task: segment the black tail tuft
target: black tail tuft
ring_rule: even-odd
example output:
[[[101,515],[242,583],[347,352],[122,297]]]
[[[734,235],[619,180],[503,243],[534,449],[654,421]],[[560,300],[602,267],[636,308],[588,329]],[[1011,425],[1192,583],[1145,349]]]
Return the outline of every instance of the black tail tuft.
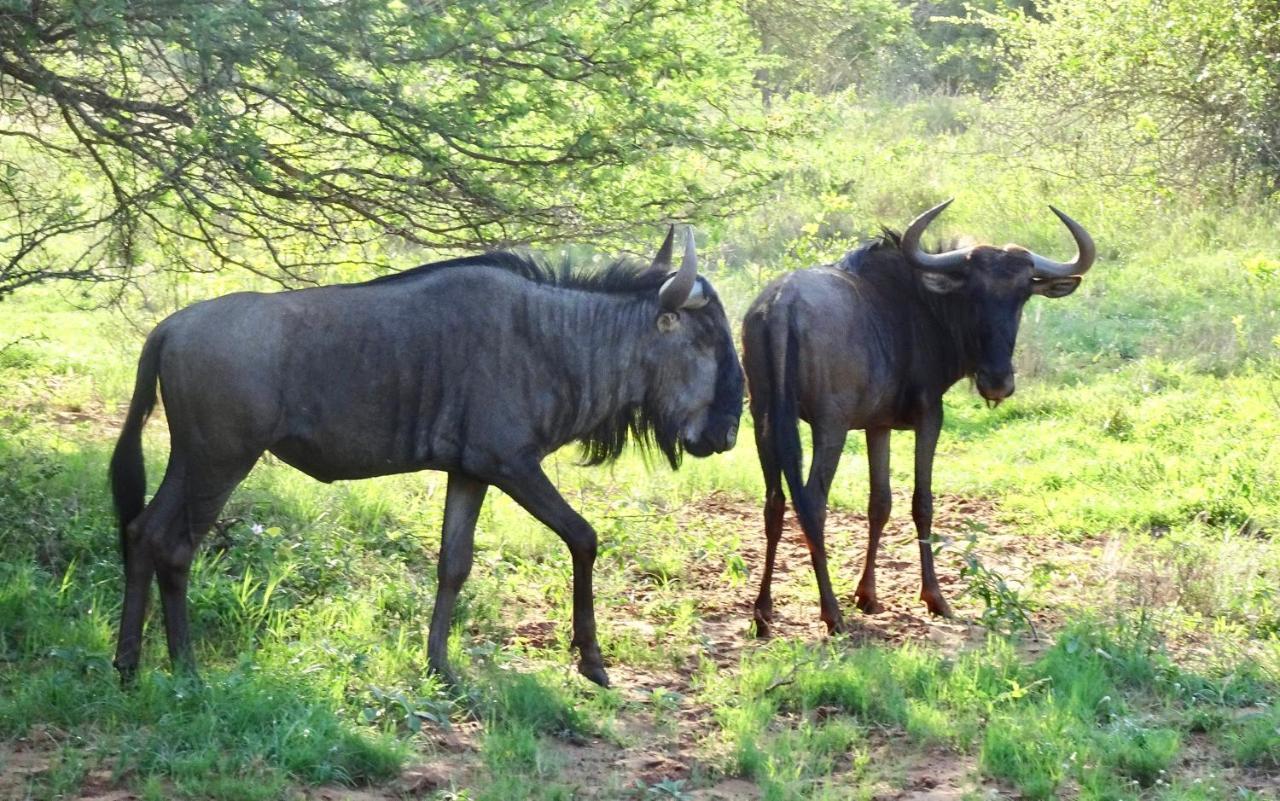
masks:
[[[802,450],[800,438],[797,396],[799,392],[797,370],[799,345],[795,332],[794,310],[790,310],[784,325],[778,325],[776,318],[768,328],[772,385],[771,407],[769,417],[776,462],[782,471],[793,506],[806,536],[817,535],[817,516],[813,506],[805,491],[802,473]]]
[[[157,394],[157,383],[162,337],[158,328],[147,340],[140,356],[134,391],[123,427],[110,461],[109,474],[114,504],[118,520],[122,558],[128,562],[128,549],[127,527],[142,511],[145,504],[146,477],[141,435],[143,427],[155,405]]]

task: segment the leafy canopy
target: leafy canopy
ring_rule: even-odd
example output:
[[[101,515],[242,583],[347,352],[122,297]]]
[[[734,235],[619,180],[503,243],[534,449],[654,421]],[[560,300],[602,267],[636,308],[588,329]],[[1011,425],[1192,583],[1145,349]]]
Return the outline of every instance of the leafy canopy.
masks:
[[[1280,188],[1280,9],[1275,0],[1047,0],[1036,7],[1039,18],[1019,12],[985,15],[984,22],[999,32],[1012,73],[1000,88],[1012,114],[1007,132],[1019,138],[1023,151],[1038,151],[1054,162],[1053,169],[1100,181],[1145,181],[1160,190],[1232,196],[1256,188],[1272,194]]]
[[[685,0],[472,0],[457,2],[397,0],[67,0],[43,2],[0,1],[0,293],[55,276],[96,280],[132,275],[141,267],[214,269],[233,264],[287,279],[330,264],[377,260],[391,244],[448,249],[609,236],[657,219],[726,214],[751,197],[768,176],[753,157],[767,136],[751,95],[753,44],[745,17],[730,3]]]

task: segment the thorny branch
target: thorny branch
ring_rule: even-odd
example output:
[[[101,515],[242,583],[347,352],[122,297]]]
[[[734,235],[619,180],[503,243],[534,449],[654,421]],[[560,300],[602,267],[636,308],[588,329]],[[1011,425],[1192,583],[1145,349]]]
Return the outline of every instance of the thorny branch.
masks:
[[[372,0],[335,4],[313,0],[289,4],[138,0],[108,11],[75,3],[30,3],[0,12],[0,199],[0,296],[46,279],[118,280],[158,269],[209,271],[233,265],[289,283],[312,280],[330,265],[378,261],[397,248],[467,249],[612,237],[662,218],[725,216],[748,202],[772,176],[739,164],[769,131],[732,111],[731,90],[706,92],[736,62],[731,40],[686,35],[679,43],[653,40],[655,27],[672,15],[691,15],[691,0],[637,0],[580,30],[565,21],[580,0],[518,5],[479,1],[457,16],[445,4],[417,2],[396,6]],[[696,148],[708,162],[705,179],[663,180],[683,153]]]

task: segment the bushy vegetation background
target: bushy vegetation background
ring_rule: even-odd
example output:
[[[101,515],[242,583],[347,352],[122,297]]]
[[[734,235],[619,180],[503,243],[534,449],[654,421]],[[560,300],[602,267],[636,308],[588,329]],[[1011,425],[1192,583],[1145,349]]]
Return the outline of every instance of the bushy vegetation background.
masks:
[[[441,757],[428,733],[481,720],[473,767],[440,797],[575,798],[559,743],[597,737],[627,748],[634,717],[678,731],[677,709],[705,708],[690,779],[629,786],[602,774],[590,791],[607,798],[685,797],[730,776],[767,798],[864,797],[903,785],[903,764],[930,752],[968,767],[976,794],[1169,799],[1275,797],[1280,768],[1280,11],[1274,3],[1164,0],[684,2],[421,3],[6,3],[0,13],[0,680],[0,770],[38,744],[42,767],[0,786],[19,797],[76,797],[98,780],[150,798],[293,798],[314,785],[392,787],[402,767]],[[767,279],[837,257],[862,238],[956,195],[936,234],[1019,244],[1069,258],[1070,239],[1044,206],[1051,202],[1084,223],[1100,245],[1100,260],[1071,299],[1029,303],[1018,350],[1019,394],[990,412],[962,385],[951,392],[935,487],[992,501],[1034,553],[1060,541],[1097,549],[1099,585],[1064,589],[1052,576],[1011,590],[977,569],[993,629],[1016,628],[1020,606],[1051,608],[1070,624],[1034,656],[1000,635],[957,657],[929,649],[784,640],[752,649],[732,668],[699,659],[698,610],[687,595],[694,563],[725,564],[724,584],[747,597],[759,573],[740,553],[758,527],[676,525],[681,507],[718,491],[737,503],[758,502],[760,486],[749,435],[734,452],[669,473],[632,453],[612,469],[578,469],[570,452],[553,459],[559,485],[601,532],[598,592],[607,661],[698,674],[692,698],[593,691],[566,672],[568,563],[560,543],[501,496],[487,503],[454,643],[467,684],[450,691],[425,676],[424,646],[443,493],[443,477],[423,474],[325,487],[266,459],[233,498],[194,570],[191,607],[204,684],[168,676],[152,625],[140,688],[121,693],[109,667],[121,582],[104,471],[146,328],[176,307],[227,291],[350,279],[421,262],[450,250],[526,242],[648,252],[666,219],[695,223],[705,264],[735,320]],[[861,511],[866,490],[861,440],[851,437],[832,501]],[[546,608],[555,636],[540,646],[512,638],[510,608]],[[154,421],[145,440],[153,483],[164,465],[164,426]],[[611,602],[640,598],[648,634],[609,613]],[[907,486],[910,437],[895,439],[894,484]],[[861,549],[837,556],[851,586]],[[1121,574],[1107,560],[1145,566]]]

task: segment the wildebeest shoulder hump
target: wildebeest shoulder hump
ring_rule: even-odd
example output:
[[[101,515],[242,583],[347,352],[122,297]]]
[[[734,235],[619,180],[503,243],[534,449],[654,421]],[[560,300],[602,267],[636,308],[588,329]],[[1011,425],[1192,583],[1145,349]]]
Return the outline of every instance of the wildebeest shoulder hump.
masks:
[[[653,271],[637,260],[624,258],[616,260],[601,268],[590,268],[565,257],[558,266],[552,266],[542,257],[531,252],[513,251],[492,251],[487,253],[434,262],[378,277],[365,282],[366,285],[405,281],[439,273],[444,270],[486,267],[507,271],[533,283],[558,287],[608,293],[626,293],[657,290],[667,276],[659,271]]]

